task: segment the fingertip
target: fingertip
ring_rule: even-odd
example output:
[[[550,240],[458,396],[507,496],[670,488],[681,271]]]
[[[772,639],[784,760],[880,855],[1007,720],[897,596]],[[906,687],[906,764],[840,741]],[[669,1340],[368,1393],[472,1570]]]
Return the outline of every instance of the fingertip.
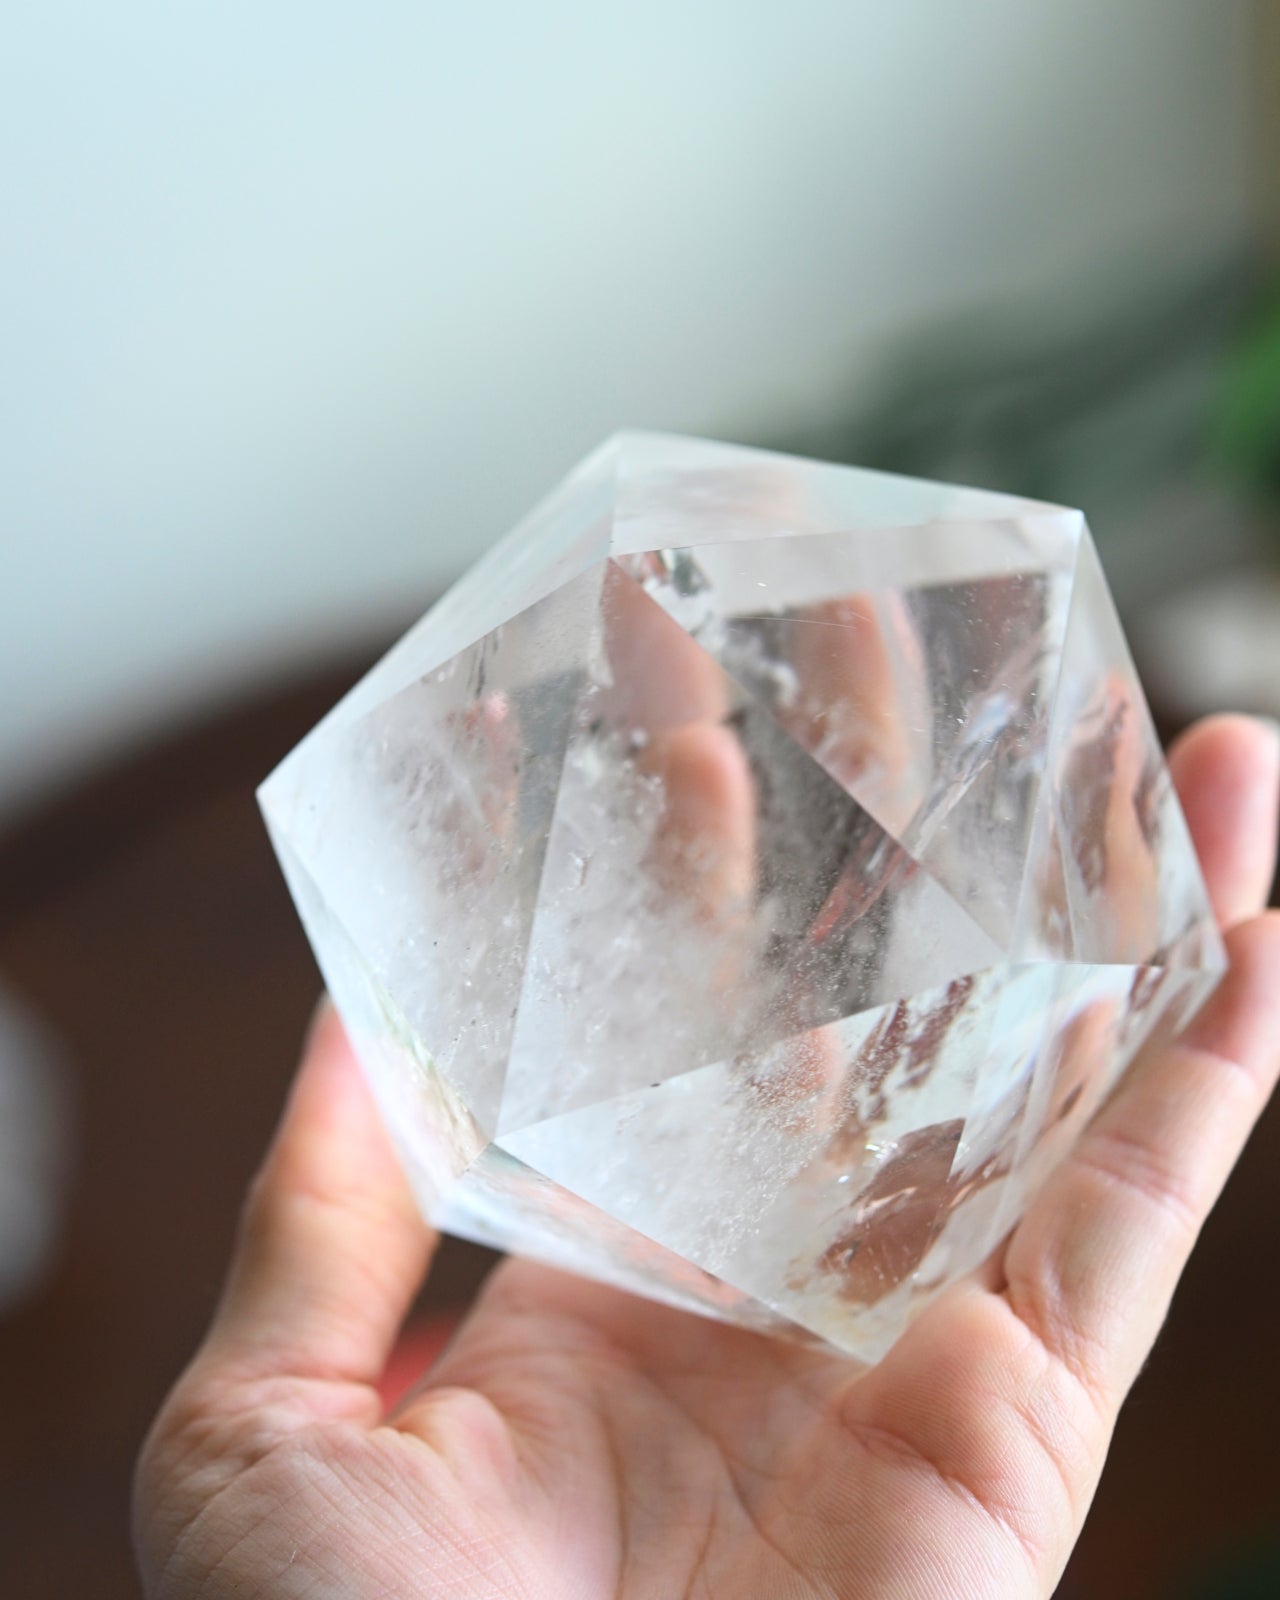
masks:
[[[1169,764],[1203,869],[1216,917],[1227,928],[1255,914],[1265,903],[1276,865],[1277,811],[1280,806],[1280,736],[1272,723],[1240,714],[1222,714],[1204,719],[1181,736],[1170,750]]]
[[[1169,761],[1176,774],[1181,770],[1205,760],[1231,768],[1263,781],[1280,782],[1280,725],[1270,719],[1233,712],[1223,712],[1204,717],[1185,730],[1170,746]]]

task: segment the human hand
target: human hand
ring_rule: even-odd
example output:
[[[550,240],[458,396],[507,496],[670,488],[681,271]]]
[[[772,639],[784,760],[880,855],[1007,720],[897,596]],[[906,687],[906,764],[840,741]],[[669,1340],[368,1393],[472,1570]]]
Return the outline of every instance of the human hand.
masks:
[[[1154,1340],[1193,1242],[1280,1068],[1280,916],[1259,914],[1273,866],[1280,751],[1267,731],[1239,717],[1197,726],[1170,759],[1233,963],[1218,992],[1182,1038],[1139,1061],[979,1281],[956,1287],[923,1312],[880,1365],[867,1372],[833,1356],[671,1311],[521,1260],[499,1267],[447,1353],[394,1415],[383,1417],[375,1386],[434,1244],[416,1213],[334,1016],[317,1024],[278,1136],[249,1200],[229,1285],[209,1336],[163,1408],[141,1457],[136,1494],[136,1540],[148,1596],[160,1600],[229,1596],[593,1600],[598,1596],[857,1597],[1018,1600],[1050,1595],[1084,1520],[1120,1405]]]

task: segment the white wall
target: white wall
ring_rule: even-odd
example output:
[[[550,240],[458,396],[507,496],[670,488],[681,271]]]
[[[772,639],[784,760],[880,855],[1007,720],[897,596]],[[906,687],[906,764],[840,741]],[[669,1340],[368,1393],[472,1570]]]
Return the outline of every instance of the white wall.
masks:
[[[1227,248],[1245,229],[1248,12],[1241,0],[653,0],[625,7],[600,1],[226,0],[207,7],[143,0],[9,0],[0,65],[0,804],[200,699],[403,615],[486,545],[575,458],[620,423],[734,433],[822,407],[896,330],[966,298],[1062,283],[1113,261],[1154,264]]]

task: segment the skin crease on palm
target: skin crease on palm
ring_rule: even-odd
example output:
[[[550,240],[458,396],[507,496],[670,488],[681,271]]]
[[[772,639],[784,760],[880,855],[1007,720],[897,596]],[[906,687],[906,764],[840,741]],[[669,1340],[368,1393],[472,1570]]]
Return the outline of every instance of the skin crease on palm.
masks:
[[[166,1402],[141,1455],[135,1494],[135,1541],[151,1600],[386,1600],[387,1596],[458,1600],[674,1600],[682,1595],[741,1600],[1017,1600],[1051,1595],[1090,1506],[1119,1407],[1151,1348],[1192,1245],[1280,1071],[1280,917],[1262,911],[1274,867],[1280,746],[1272,729],[1240,717],[1218,717],[1191,729],[1170,762],[1232,960],[1228,976],[1184,1035],[1141,1058],[982,1275],[931,1304],[876,1368],[693,1317],[516,1259],[499,1266],[448,1351],[393,1416],[382,1416],[375,1386],[435,1244],[415,1210],[334,1015],[321,1012],[272,1149],[249,1197],[228,1285],[208,1337]],[[686,819],[723,812],[731,837],[751,832],[736,754],[710,726],[707,739],[678,733],[645,757],[684,797]]]

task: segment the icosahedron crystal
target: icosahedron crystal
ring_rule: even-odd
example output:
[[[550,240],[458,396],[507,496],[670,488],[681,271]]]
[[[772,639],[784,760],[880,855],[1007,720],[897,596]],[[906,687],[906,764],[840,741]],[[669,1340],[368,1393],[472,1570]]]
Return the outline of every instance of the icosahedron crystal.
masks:
[[[293,894],[423,1209],[439,1227],[727,1321],[818,1338],[867,1360],[882,1354],[917,1309],[994,1249],[1152,1030],[1180,1025],[1211,990],[1224,962],[1195,858],[1083,517],[1056,506],[680,438],[626,434],[604,445],[459,583],[299,746],[264,785],[260,799]]]

